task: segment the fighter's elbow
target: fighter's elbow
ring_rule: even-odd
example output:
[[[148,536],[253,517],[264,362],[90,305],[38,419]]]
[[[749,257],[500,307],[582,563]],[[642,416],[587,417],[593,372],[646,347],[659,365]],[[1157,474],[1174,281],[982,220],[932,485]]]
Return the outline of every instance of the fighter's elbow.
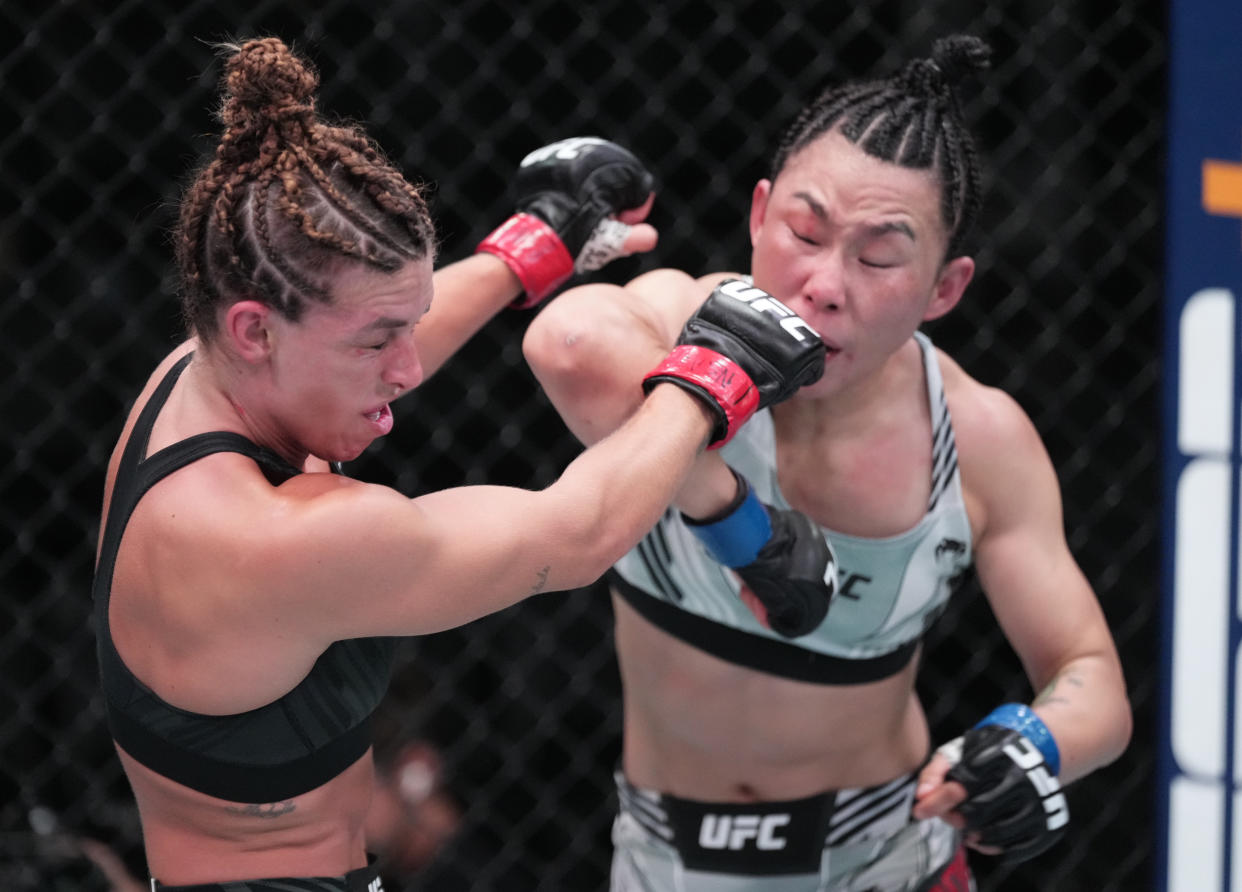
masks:
[[[1100,710],[1102,714],[1108,716],[1106,739],[1107,762],[1111,762],[1121,757],[1129,745],[1133,735],[1134,727],[1133,711],[1128,694],[1124,671],[1114,648],[1110,646],[1106,651],[1102,661],[1106,668],[1100,679],[1106,686],[1108,708]]]
[[[1096,742],[1093,748],[1095,753],[1093,769],[1110,764],[1122,757],[1131,742],[1134,729],[1133,711],[1124,684],[1119,684],[1116,689],[1101,690],[1101,695],[1094,698],[1088,705],[1087,715],[1094,728],[1093,735]]]
[[[580,514],[572,532],[566,542],[566,553],[573,556],[566,570],[571,580],[571,587],[587,586],[598,580],[634,543],[640,535],[622,517],[609,515],[604,512],[588,511]]]
[[[546,386],[550,382],[571,381],[581,375],[585,368],[587,353],[585,346],[589,331],[576,314],[564,311],[554,303],[548,307],[528,326],[522,341],[523,356],[538,380]]]
[[[1134,725],[1132,708],[1128,697],[1123,691],[1118,704],[1110,735],[1110,747],[1108,751],[1108,762],[1112,762],[1121,757],[1128,747],[1132,739]]]

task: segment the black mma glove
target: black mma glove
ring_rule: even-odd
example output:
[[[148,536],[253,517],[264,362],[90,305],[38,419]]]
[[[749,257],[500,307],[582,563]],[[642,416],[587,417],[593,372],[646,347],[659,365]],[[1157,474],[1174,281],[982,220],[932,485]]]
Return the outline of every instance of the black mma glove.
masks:
[[[768,625],[781,636],[793,638],[808,634],[823,622],[837,587],[837,567],[834,553],[818,526],[799,511],[772,507],[761,503],[746,479],[731,468],[738,484],[738,492],[731,504],[715,516],[696,520],[682,513],[682,519],[690,530],[717,560],[734,570],[765,607]]]
[[[939,749],[954,764],[945,777],[961,784],[967,790],[967,799],[956,808],[966,821],[967,829],[976,832],[979,844],[999,848],[1003,859],[1012,862],[1025,861],[1044,852],[1064,835],[1069,819],[1068,805],[1056,775],[1059,765],[1059,754],[1045,725],[1026,707],[1007,703],[970,731]]]
[[[755,411],[787,399],[801,387],[815,382],[822,376],[826,349],[818,334],[806,322],[766,292],[743,281],[734,279],[720,283],[684,326],[676,347],[643,381],[644,393],[666,380],[702,397],[718,417],[709,448],[718,448],[726,443]]]
[[[653,177],[635,156],[619,145],[596,137],[577,137],[556,142],[532,152],[521,162],[516,177],[517,213],[482,241],[476,250],[497,255],[516,273],[526,293],[513,304],[520,308],[535,306],[575,273],[596,270],[620,256],[630,227],[612,217],[621,211],[643,205],[653,188]]]

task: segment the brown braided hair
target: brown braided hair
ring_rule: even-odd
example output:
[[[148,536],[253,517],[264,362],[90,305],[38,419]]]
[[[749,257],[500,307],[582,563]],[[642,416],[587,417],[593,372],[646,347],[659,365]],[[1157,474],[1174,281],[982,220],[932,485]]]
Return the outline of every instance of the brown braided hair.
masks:
[[[992,49],[983,41],[973,36],[955,35],[935,41],[931,58],[914,59],[895,75],[884,79],[855,82],[828,88],[799,114],[782,138],[772,164],[771,177],[775,179],[792,155],[833,129],[873,157],[908,168],[935,171],[941,187],[942,220],[949,235],[947,257],[958,256],[981,203],[980,171],[971,135],[962,118],[955,90],[968,74],[988,68]]]
[[[257,299],[296,323],[310,300],[331,303],[332,275],[349,262],[392,273],[409,261],[435,255],[435,232],[423,193],[403,177],[358,126],[331,126],[316,113],[314,95],[319,79],[312,65],[274,36],[221,46],[229,53],[221,86],[223,98],[219,116],[225,128],[213,156],[198,172],[182,199],[174,241],[182,285],[182,312],[188,330],[207,343],[218,333],[217,309],[241,299]]]

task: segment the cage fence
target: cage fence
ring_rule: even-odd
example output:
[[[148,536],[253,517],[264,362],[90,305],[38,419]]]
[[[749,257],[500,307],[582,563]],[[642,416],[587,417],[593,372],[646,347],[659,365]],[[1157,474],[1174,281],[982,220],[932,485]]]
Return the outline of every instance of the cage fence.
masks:
[[[746,268],[748,200],[783,126],[825,81],[892,69],[945,33],[973,32],[993,44],[993,66],[965,103],[982,151],[989,188],[973,248],[980,269],[961,307],[928,330],[975,377],[1013,393],[1042,432],[1062,481],[1069,542],[1097,590],[1124,659],[1136,717],[1136,739],[1123,759],[1070,788],[1073,830],[1051,853],[1013,869],[976,857],[981,890],[1132,890],[1148,886],[1153,830],[1154,716],[1158,698],[1157,447],[1164,47],[1162,4],[1147,0],[1111,4],[865,0],[861,4],[678,0],[663,3],[466,0],[377,4],[161,0],[57,3],[8,0],[0,7],[0,406],[7,421],[0,468],[0,887],[14,890],[107,888],[73,840],[87,836],[109,845],[135,875],[144,871],[135,806],[103,724],[88,597],[104,468],[127,407],[151,367],[181,334],[167,233],[188,169],[211,143],[220,41],[275,33],[310,57],[322,72],[321,109],[362,123],[410,177],[430,184],[444,262],[459,258],[510,211],[510,176],[525,152],[566,135],[598,134],[630,146],[656,174],[661,245],[652,256],[622,260],[594,276],[616,282],[658,265],[698,272]],[[544,595],[460,629],[404,642],[393,688],[380,715],[377,753],[382,765],[412,740],[434,746],[461,824],[449,843],[422,869],[386,879],[396,889],[600,889],[606,886],[621,715],[607,595],[601,586]],[[546,486],[579,449],[532,379],[519,350],[527,315],[507,311],[492,322],[437,376],[397,407],[396,430],[348,468],[351,475],[414,493],[465,483]],[[1030,698],[1020,667],[970,579],[927,640],[920,686],[936,736],[954,736],[1000,700]]]

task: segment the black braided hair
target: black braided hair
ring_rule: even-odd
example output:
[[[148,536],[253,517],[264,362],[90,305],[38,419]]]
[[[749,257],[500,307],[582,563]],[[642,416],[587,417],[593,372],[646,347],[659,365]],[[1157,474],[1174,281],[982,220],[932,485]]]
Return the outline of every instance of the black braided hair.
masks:
[[[265,37],[223,47],[229,54],[222,85],[223,100],[219,115],[225,127],[213,157],[197,174],[182,200],[175,245],[182,286],[182,312],[188,329],[206,343],[217,334],[217,309],[244,297],[261,301],[292,321],[300,319],[308,300],[330,304],[332,275],[351,262],[392,273],[409,261],[435,255],[434,230],[422,191],[408,182],[359,127],[330,125],[316,112],[313,98],[319,79],[310,63],[293,52],[279,38]]]
[[[912,169],[926,170],[934,167],[941,186],[942,219],[949,235],[947,257],[958,256],[981,203],[979,165],[970,132],[963,120],[955,90],[967,75],[988,68],[992,49],[980,38],[955,34],[935,41],[931,57],[912,60],[899,72],[885,79],[851,82],[826,89],[800,113],[783,135],[772,163],[771,176],[774,180],[794,154],[833,129],[873,157]]]

